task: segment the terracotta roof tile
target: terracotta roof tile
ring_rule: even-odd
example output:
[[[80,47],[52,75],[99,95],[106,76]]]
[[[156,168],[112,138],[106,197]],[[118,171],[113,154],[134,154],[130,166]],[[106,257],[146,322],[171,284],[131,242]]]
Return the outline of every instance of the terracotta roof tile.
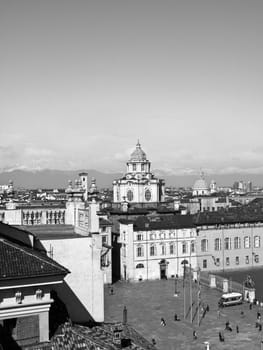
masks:
[[[20,246],[12,242],[1,239],[0,242],[0,281],[3,280],[15,278],[38,277],[57,275],[65,275],[70,272],[65,268],[54,261],[45,255],[34,250],[23,246]]]

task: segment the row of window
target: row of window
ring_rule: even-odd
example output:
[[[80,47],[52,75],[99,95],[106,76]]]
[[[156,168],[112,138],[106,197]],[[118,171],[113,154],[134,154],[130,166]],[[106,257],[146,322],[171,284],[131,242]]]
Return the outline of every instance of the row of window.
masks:
[[[177,233],[173,230],[168,231],[170,232],[162,231],[158,234],[159,233],[150,233],[149,238],[151,240],[162,239],[171,238],[175,238],[176,234]],[[144,238],[143,234],[137,234],[136,239],[139,241],[143,240]],[[187,232],[187,230],[182,230],[183,236],[184,237],[186,236]],[[190,237],[193,237],[194,235],[194,231],[190,231]]]
[[[221,263],[220,258],[216,258],[215,261],[214,260],[216,266],[220,266]],[[235,265],[239,265],[240,263],[240,257],[238,256],[236,256],[235,259]],[[226,257],[225,260],[225,265],[228,266],[230,265],[230,257]],[[259,263],[259,255],[254,255],[254,261],[255,263]],[[248,255],[244,257],[241,258],[245,258],[245,263],[248,264],[250,263],[250,260]],[[207,261],[205,258],[203,261],[203,268],[207,268]]]
[[[132,166],[132,170],[135,171],[141,171],[139,170],[144,171],[146,170],[145,164],[140,164],[140,168],[142,169],[139,169],[139,164],[133,163]]]
[[[152,196],[151,191],[148,189],[146,189],[144,195],[146,201],[150,201]],[[127,199],[129,202],[133,201],[134,197],[133,191],[129,189],[127,192]]]
[[[227,238],[224,238],[224,250],[228,250],[232,249],[232,247],[235,249],[241,249],[242,242],[240,237],[234,237],[233,241],[230,237],[229,237],[225,237]],[[222,249],[222,241],[219,237],[214,240],[214,251],[218,251]],[[243,239],[243,247],[246,248],[251,248],[251,237],[246,235]],[[208,250],[208,240],[206,239],[202,239],[201,242],[201,251],[203,252],[207,252]],[[254,248],[260,248],[260,236],[254,236],[253,243]],[[233,242],[233,247],[232,245]]]
[[[176,254],[175,244],[173,243],[172,243],[168,245],[168,247],[164,244],[160,244],[160,255],[164,255],[168,254],[172,255]],[[136,248],[136,253],[137,257],[143,257],[144,255],[144,246],[140,245],[139,244]],[[156,256],[157,254],[157,246],[156,244],[152,244],[151,246],[150,244],[150,256]],[[189,249],[187,242],[183,242],[181,248],[181,253],[183,254],[187,254]],[[191,253],[194,253],[195,251],[195,245],[192,241],[190,245]]]
[[[254,222],[252,223],[241,223],[225,224],[207,225],[203,225],[198,228],[202,230],[218,229],[222,229],[239,228],[255,227],[259,227],[262,226],[262,222]]]

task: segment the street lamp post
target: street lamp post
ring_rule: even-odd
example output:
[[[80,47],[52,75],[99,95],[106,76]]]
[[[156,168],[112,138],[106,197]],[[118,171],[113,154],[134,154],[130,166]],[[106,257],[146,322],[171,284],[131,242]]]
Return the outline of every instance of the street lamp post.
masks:
[[[184,259],[181,263],[182,265],[183,263],[183,302],[184,316],[184,320],[186,317],[186,305],[185,290],[185,282],[186,268],[186,264],[188,264],[188,261]]]
[[[200,285],[200,268],[198,268],[197,273],[197,288],[198,286],[197,291],[197,317],[198,327],[200,324],[200,292],[201,294]]]
[[[123,325],[126,325],[127,323],[127,310],[126,306],[124,306],[123,311]]]
[[[174,296],[177,297],[178,297],[178,275],[176,275],[175,278],[175,287]]]
[[[189,282],[190,286],[190,322],[192,323],[193,314],[192,307],[192,276],[191,267],[191,263],[190,266],[190,278]]]

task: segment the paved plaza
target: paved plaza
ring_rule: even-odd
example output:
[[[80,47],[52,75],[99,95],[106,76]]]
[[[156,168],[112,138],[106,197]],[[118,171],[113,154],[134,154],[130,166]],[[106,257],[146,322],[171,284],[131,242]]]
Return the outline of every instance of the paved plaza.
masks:
[[[217,303],[221,293],[203,286],[201,288],[201,300],[204,307],[209,305],[209,310],[201,321],[200,327],[198,324],[198,313],[196,312],[197,298],[197,286],[193,283],[193,296],[192,300],[194,304],[192,312],[193,323],[190,322],[190,312],[189,308],[190,302],[189,283],[185,289],[185,308],[186,320],[184,320],[184,302],[182,281],[179,281],[177,288],[179,292],[179,297],[174,297],[175,287],[175,280],[160,280],[156,281],[152,281],[133,283],[119,282],[113,285],[114,294],[111,295],[109,286],[105,286],[105,322],[121,321],[123,316],[123,307],[126,306],[128,311],[128,323],[144,336],[147,340],[155,339],[159,350],[190,349],[206,349],[205,343],[207,340],[210,344],[210,350],[219,349],[227,349],[252,350],[260,349],[261,338],[263,331],[259,331],[255,326],[258,310],[263,316],[263,312],[254,305],[251,311],[247,302],[242,305],[225,308],[218,313]],[[228,320],[232,328],[232,332],[225,330],[225,324]],[[225,342],[219,342],[219,331],[223,331]],[[174,318],[175,312],[181,320],[174,322]],[[197,333],[197,339],[193,340],[193,332],[195,329]],[[166,326],[161,325],[161,318],[165,318]],[[238,324],[239,333],[235,330]]]

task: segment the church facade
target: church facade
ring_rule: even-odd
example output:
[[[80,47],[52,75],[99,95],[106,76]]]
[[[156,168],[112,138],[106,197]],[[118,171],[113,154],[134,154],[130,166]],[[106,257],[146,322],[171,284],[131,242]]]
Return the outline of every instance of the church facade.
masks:
[[[164,180],[156,178],[151,172],[151,163],[147,158],[146,154],[142,149],[140,144],[138,140],[135,150],[132,153],[128,162],[127,163],[127,170],[125,175],[120,179],[113,181],[113,199],[114,203],[119,203],[127,201],[129,203],[155,203],[162,202],[164,198]]]

